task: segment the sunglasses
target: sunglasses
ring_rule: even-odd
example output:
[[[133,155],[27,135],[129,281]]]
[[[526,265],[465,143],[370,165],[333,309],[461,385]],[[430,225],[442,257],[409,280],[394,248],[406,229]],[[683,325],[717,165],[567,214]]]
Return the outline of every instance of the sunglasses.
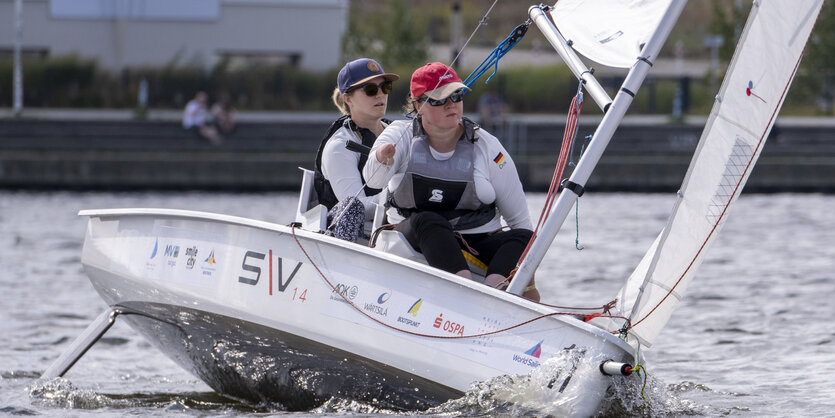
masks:
[[[387,95],[391,93],[393,84],[392,81],[385,81],[379,84],[366,84],[349,89],[347,93],[350,93],[358,89],[362,89],[368,97],[372,97],[377,95],[379,90],[382,90],[383,94]]]
[[[457,103],[463,100],[464,93],[464,89],[459,89],[451,94],[446,98],[438,100],[427,98],[423,99],[431,106],[437,107],[445,105],[447,99],[451,100],[453,103]]]

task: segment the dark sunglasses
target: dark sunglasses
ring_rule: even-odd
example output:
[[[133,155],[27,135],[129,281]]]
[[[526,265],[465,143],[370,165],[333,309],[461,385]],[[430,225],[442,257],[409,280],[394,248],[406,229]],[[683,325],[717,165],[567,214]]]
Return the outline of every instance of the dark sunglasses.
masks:
[[[385,81],[379,84],[366,84],[349,89],[348,93],[352,92],[358,89],[362,89],[368,97],[372,97],[377,95],[379,90],[382,90],[383,94],[390,94],[392,90],[393,81]]]
[[[463,100],[464,93],[464,89],[459,89],[450,95],[446,98],[439,100],[429,98],[425,98],[425,101],[431,106],[437,107],[445,105],[447,99],[451,100],[453,103],[457,103]]]

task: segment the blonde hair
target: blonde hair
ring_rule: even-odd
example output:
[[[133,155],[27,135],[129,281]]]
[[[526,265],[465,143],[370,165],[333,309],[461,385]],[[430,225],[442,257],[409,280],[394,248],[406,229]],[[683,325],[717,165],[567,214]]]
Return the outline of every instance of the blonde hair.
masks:
[[[414,98],[409,94],[403,107],[402,110],[404,114],[414,114],[414,116],[417,116],[419,107],[417,104],[419,101],[418,99]]]
[[[333,103],[339,110],[342,114],[350,116],[351,112],[349,106],[344,102],[343,96],[338,87],[336,87],[333,92],[332,99]]]

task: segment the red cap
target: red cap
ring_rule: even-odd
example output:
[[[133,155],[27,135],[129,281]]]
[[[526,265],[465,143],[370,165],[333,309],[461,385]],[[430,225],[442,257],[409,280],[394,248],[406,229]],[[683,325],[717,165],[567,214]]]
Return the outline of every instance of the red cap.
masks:
[[[412,98],[416,99],[425,94],[432,99],[439,100],[444,99],[459,89],[469,89],[461,80],[453,69],[440,62],[433,62],[419,68],[412,73],[410,88]]]

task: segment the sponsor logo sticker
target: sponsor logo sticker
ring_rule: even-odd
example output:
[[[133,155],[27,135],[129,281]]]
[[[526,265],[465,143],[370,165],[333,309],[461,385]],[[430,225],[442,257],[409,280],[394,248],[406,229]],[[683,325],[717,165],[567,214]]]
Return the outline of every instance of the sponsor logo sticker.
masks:
[[[532,367],[532,368],[537,367],[542,363],[535,359],[539,359],[541,355],[541,347],[544,340],[542,340],[524,352],[524,355],[514,354],[512,359],[516,362]]]
[[[418,313],[423,303],[422,297],[413,303],[406,313],[407,316],[411,316],[413,318],[417,318]],[[420,327],[420,322],[407,317],[401,316],[397,316],[397,322],[416,328]]]

